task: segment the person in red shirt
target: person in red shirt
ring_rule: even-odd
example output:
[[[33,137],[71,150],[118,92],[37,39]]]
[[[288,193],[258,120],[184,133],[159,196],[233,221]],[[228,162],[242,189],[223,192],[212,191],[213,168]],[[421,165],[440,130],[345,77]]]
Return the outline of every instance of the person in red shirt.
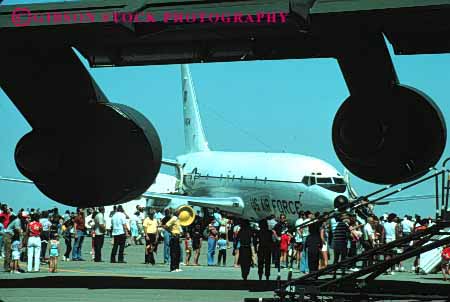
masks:
[[[450,244],[447,244],[441,253],[442,262],[441,264],[441,268],[444,280],[445,281],[447,281],[447,275],[449,275],[450,273]]]
[[[4,217],[3,224],[5,228],[5,230],[8,226],[10,221],[11,214],[9,209],[7,205],[6,204],[2,204],[1,209],[0,217]]]
[[[287,255],[291,239],[291,237],[289,233],[286,232],[281,235],[280,247],[281,257],[280,261],[281,263],[285,262],[286,263],[286,267],[288,267],[288,259]]]
[[[84,209],[82,208],[77,208],[77,212],[78,214],[74,219],[74,239],[75,239],[73,248],[72,253],[72,260],[75,261],[85,261],[82,257],[82,245],[85,235],[86,228],[85,227],[85,220]]]
[[[34,259],[34,270],[35,272],[39,271],[40,264],[41,244],[41,240],[40,238],[43,227],[39,221],[39,217],[40,218],[38,214],[33,214],[31,217],[31,221],[28,225],[27,230],[28,243],[27,241],[28,253],[27,251],[28,259],[28,266],[27,268],[28,272],[31,272],[33,268],[33,257]]]

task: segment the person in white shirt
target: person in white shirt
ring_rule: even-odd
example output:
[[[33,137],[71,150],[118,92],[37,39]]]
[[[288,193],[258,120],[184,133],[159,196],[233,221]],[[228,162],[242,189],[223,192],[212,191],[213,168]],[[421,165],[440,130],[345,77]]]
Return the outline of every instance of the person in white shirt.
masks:
[[[140,238],[139,228],[138,226],[140,218],[139,216],[139,212],[138,211],[133,215],[131,215],[130,220],[130,230],[131,234],[132,242],[134,245],[138,245],[138,237]]]
[[[306,211],[305,213],[305,217],[306,217],[303,222],[303,223],[307,223],[309,221],[313,219],[313,213],[309,211]],[[309,228],[308,226],[303,228],[303,239],[306,240],[309,235]]]
[[[277,223],[277,222],[274,215],[270,215],[272,216],[268,219],[268,226],[269,230],[271,230],[272,231],[274,227]]]
[[[137,222],[138,230],[138,235],[136,238],[136,240],[139,245],[143,245],[143,239],[145,239],[145,234],[143,224],[143,222],[146,217],[144,210],[145,210],[145,207],[139,205],[137,206],[136,206],[138,213],[139,220],[138,218]]]
[[[120,204],[117,208],[117,212],[113,216],[111,221],[112,223],[112,235],[114,239],[114,244],[111,253],[111,260],[110,258],[111,263],[116,263],[116,257],[117,251],[119,248],[118,263],[126,263],[124,260],[124,251],[125,247],[126,239],[129,235],[129,231],[126,217],[123,208]]]
[[[308,251],[305,243],[303,246],[303,252],[301,256],[300,262],[300,266],[299,268],[302,273],[309,273],[308,255]],[[306,226],[302,228],[302,232],[303,242],[306,243],[310,234],[309,230],[309,226]],[[306,223],[309,221],[313,219],[313,213],[310,211],[306,211],[305,214],[305,218],[302,223]]]
[[[363,246],[365,251],[368,251],[374,247],[374,243],[375,235],[374,226],[375,222],[373,217],[369,217],[367,218],[367,222],[365,225],[363,229]],[[363,267],[365,267],[369,266],[373,264],[373,259],[369,259],[368,261],[364,261],[363,263]]]
[[[304,247],[303,232],[303,228],[299,228],[299,226],[303,224],[305,216],[304,211],[300,211],[298,215],[299,218],[296,220],[295,225],[296,230],[294,238],[295,238],[295,248],[296,256],[297,266],[300,271],[301,268],[301,260],[302,252]]]
[[[94,225],[94,221],[92,217],[93,212],[92,209],[88,209],[87,211],[88,215],[85,218],[85,224],[86,234],[91,235],[92,233],[92,229]]]
[[[387,244],[397,239],[397,225],[394,220],[396,217],[396,215],[392,213],[388,215],[387,220],[384,224],[383,226],[385,231],[385,235],[386,243]],[[389,253],[385,255],[385,260],[387,260],[391,259],[393,253]],[[395,267],[390,267],[390,272],[386,272],[386,274],[390,274],[392,275],[394,274],[393,269]]]
[[[43,262],[45,261],[46,253],[47,249],[47,245],[50,239],[50,228],[52,224],[48,218],[48,211],[43,211],[41,214],[41,219],[40,217],[39,221],[42,225],[43,228],[41,234],[41,257],[40,261]]]
[[[396,229],[397,231],[397,225],[394,220],[396,216],[395,214],[389,214],[389,215],[386,222],[384,224],[386,244],[396,240],[397,238],[397,234]]]
[[[413,223],[411,220],[412,216],[411,218],[407,215],[405,215],[403,220],[401,222],[402,231],[403,237],[409,236],[411,234],[413,227]]]
[[[214,220],[214,228],[215,226],[218,231],[219,229],[221,224],[222,216],[218,208],[216,208],[213,214]]]
[[[163,217],[164,219],[164,215],[160,212],[162,211],[158,211],[155,215],[155,220],[156,218],[159,222]]]
[[[94,242],[94,261],[97,262],[102,262],[101,252],[104,242],[104,237],[106,230],[106,225],[104,217],[105,209],[104,207],[99,207],[98,211],[100,211],[95,215],[94,220],[94,229],[95,237],[93,238]]]

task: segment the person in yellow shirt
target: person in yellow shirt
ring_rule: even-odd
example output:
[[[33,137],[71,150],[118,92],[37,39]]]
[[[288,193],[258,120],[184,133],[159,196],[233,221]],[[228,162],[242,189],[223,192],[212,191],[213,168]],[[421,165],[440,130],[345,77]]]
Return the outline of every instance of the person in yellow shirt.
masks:
[[[180,243],[180,238],[182,230],[181,227],[180,222],[178,218],[179,214],[178,209],[171,218],[167,222],[163,227],[171,233],[170,246],[170,272],[178,272],[182,271],[179,268],[181,254]]]
[[[145,235],[146,244],[145,255],[145,263],[154,265],[155,263],[154,251],[155,251],[158,240],[158,221],[154,217],[155,214],[154,211],[149,211],[148,216],[144,219],[143,223],[143,227]]]

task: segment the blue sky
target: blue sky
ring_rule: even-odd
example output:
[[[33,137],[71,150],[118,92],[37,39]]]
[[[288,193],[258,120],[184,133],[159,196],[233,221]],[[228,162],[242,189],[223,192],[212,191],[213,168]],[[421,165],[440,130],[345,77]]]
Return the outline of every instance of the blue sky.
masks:
[[[315,156],[328,162],[342,172],[344,168],[336,156],[331,141],[331,129],[334,116],[340,105],[349,94],[336,60],[332,59],[311,59],[307,60],[290,60],[192,64],[191,69],[204,127],[210,146],[213,150],[230,151],[262,151],[295,153]],[[184,152],[180,65],[108,68],[90,69],[83,58],[85,64],[110,101],[127,104],[142,112],[155,126],[161,138],[164,157],[172,158]],[[428,94],[440,107],[446,119],[450,120],[450,107],[448,103],[448,89],[450,82],[450,55],[396,56],[392,54],[397,73],[402,84],[413,86]],[[15,166],[14,151],[17,141],[31,128],[0,88],[0,126],[3,130],[0,136],[0,176],[22,177]],[[0,200],[10,203],[14,208],[25,207],[47,208],[57,204],[44,196],[32,185],[0,182]],[[378,207],[377,212],[393,211],[402,215],[406,213],[434,214],[434,200],[423,200]],[[368,193],[380,187],[352,176],[352,183],[359,194]],[[402,195],[435,193],[431,190],[434,183],[403,192]],[[450,156],[448,143],[444,155]],[[17,4],[32,1],[13,1]],[[13,4],[12,0],[2,4]],[[163,173],[172,171],[164,168]]]

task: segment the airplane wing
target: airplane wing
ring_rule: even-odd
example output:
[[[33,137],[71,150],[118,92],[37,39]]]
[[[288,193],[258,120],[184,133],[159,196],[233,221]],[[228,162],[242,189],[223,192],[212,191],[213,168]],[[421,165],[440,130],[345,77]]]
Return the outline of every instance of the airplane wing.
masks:
[[[142,196],[151,200],[151,205],[158,207],[177,207],[183,205],[197,206],[201,207],[214,208],[218,208],[222,211],[237,215],[242,215],[244,210],[244,204],[243,200],[239,197],[195,197],[182,195],[159,193],[148,192],[142,195]]]
[[[19,179],[15,178],[5,177],[0,176],[0,180],[3,181],[15,182],[24,183],[28,183],[33,184],[34,182],[30,180],[26,179]]]

